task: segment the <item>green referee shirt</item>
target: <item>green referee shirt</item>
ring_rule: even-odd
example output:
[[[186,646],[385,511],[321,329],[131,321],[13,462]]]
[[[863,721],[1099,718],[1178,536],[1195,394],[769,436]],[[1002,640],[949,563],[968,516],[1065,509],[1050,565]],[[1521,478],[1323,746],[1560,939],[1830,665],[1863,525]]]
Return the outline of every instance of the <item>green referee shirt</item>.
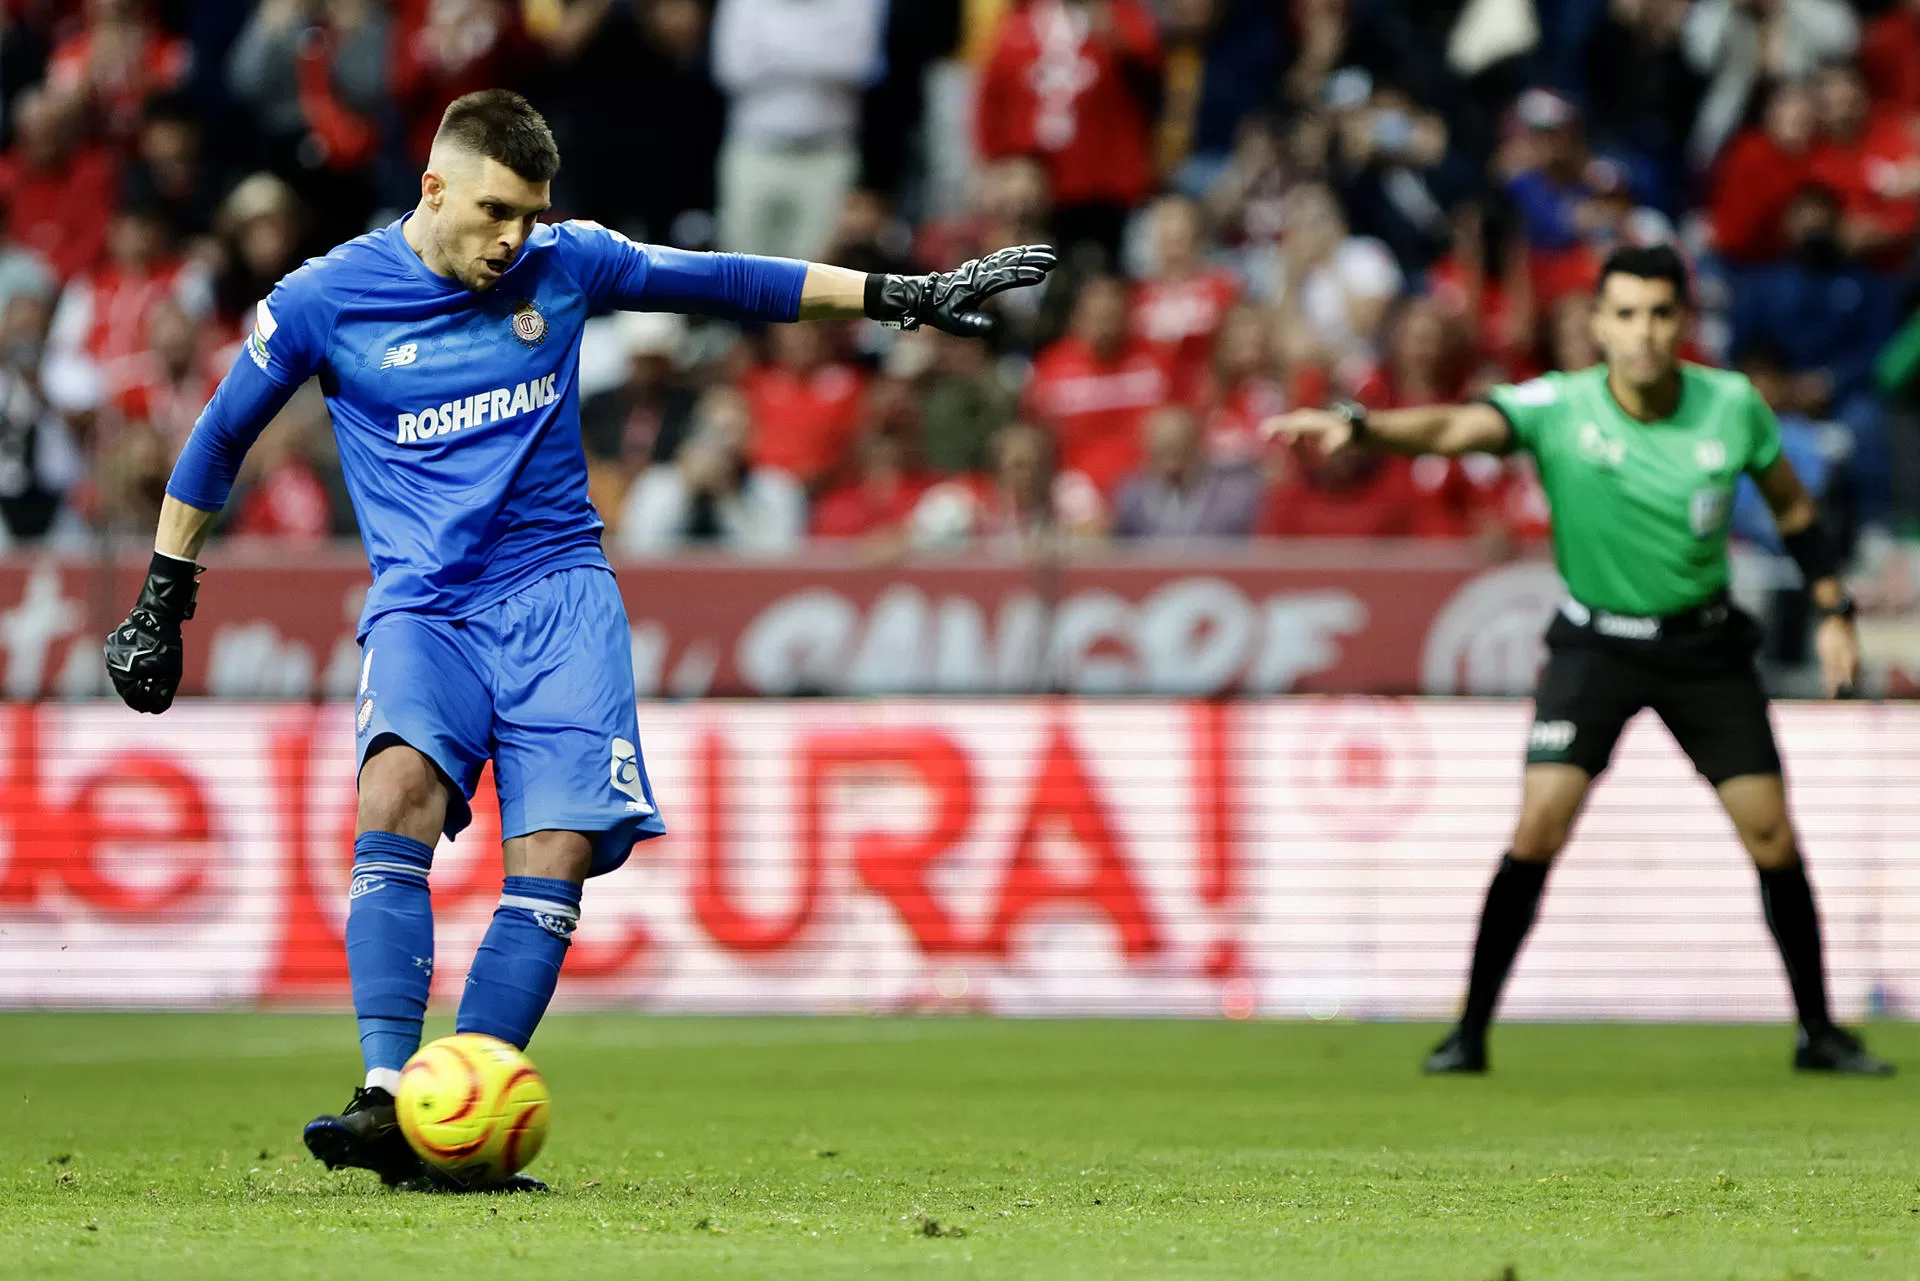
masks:
[[[1744,375],[1683,363],[1681,392],[1675,414],[1659,422],[1641,423],[1620,409],[1608,387],[1604,365],[1493,389],[1488,398],[1510,420],[1516,448],[1533,453],[1549,504],[1557,565],[1572,597],[1590,608],[1638,616],[1668,616],[1695,607],[1726,589],[1729,573],[1726,546],[1735,485],[1741,471],[1757,475],[1772,465],[1782,452],[1778,421]]]

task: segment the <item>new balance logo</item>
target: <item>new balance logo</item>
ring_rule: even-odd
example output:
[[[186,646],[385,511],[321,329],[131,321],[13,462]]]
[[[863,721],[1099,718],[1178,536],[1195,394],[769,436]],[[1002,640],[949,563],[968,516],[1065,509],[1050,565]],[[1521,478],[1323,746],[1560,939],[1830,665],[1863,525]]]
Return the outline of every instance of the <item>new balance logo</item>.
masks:
[[[381,371],[414,363],[417,357],[418,343],[407,343],[387,349],[380,366]]]

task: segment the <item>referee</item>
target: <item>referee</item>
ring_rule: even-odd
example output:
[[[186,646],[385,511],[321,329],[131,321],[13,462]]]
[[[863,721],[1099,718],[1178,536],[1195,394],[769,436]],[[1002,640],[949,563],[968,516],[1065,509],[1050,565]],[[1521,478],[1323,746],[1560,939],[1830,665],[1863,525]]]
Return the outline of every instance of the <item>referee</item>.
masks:
[[[1894,1070],[1833,1023],[1827,1003],[1818,915],[1786,804],[1782,770],[1754,661],[1758,625],[1729,602],[1726,542],[1735,486],[1741,472],[1753,475],[1809,588],[1820,621],[1815,643],[1829,692],[1840,693],[1856,680],[1859,658],[1852,604],[1838,579],[1838,554],[1817,521],[1817,509],[1782,453],[1778,422],[1744,376],[1679,362],[1690,306],[1685,266],[1671,246],[1617,249],[1604,263],[1591,327],[1605,364],[1495,389],[1486,402],[1368,414],[1357,405],[1295,411],[1267,421],[1264,431],[1331,450],[1356,445],[1412,455],[1531,451],[1550,504],[1557,565],[1571,595],[1546,633],[1549,657],[1537,690],[1520,814],[1507,852],[1486,894],[1461,1021],[1424,1063],[1428,1073],[1478,1073],[1487,1067],[1486,1037],[1505,979],[1533,921],[1549,870],[1628,719],[1651,706],[1718,796],[1757,868],[1764,916],[1783,959],[1800,1021],[1795,1068],[1883,1076]]]

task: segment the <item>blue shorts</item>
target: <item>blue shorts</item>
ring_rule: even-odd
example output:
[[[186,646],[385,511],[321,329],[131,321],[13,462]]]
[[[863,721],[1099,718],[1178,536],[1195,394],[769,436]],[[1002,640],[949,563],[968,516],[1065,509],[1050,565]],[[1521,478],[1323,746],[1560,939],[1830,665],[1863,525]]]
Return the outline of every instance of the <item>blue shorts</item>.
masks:
[[[470,802],[484,762],[493,759],[504,839],[545,830],[579,831],[593,837],[592,876],[612,871],[625,861],[633,844],[664,832],[640,753],[629,620],[611,571],[597,566],[559,570],[472,617],[451,621],[398,612],[378,618],[363,641],[362,672],[355,718],[359,767],[382,741],[398,739],[431,759],[450,783],[445,832],[451,838],[471,822]]]

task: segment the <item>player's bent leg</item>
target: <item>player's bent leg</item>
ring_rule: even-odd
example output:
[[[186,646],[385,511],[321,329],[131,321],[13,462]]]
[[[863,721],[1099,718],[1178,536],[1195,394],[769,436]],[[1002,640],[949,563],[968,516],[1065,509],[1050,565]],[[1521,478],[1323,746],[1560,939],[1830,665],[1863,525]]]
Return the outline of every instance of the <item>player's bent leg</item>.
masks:
[[[550,1003],[580,914],[582,887],[592,862],[594,844],[587,834],[563,831],[542,831],[508,839],[504,844],[506,873],[501,899],[471,967],[458,1016],[456,1031],[486,1034],[525,1049]]]
[[[1757,870],[1765,920],[1780,952],[1801,1024],[1794,1062],[1797,1069],[1867,1075],[1891,1075],[1893,1067],[1867,1051],[1856,1037],[1837,1027],[1831,1019],[1825,984],[1823,947],[1818,912],[1790,818],[1781,774],[1746,774],[1721,781],[1715,788]]]
[[[1509,853],[1504,857],[1488,889],[1475,942],[1467,997],[1459,1023],[1427,1059],[1423,1069],[1429,1073],[1477,1073],[1487,1069],[1485,1042],[1504,984],[1520,949],[1533,924],[1551,863],[1565,845],[1593,779],[1584,768],[1562,764],[1531,764],[1524,775],[1522,807]]]

